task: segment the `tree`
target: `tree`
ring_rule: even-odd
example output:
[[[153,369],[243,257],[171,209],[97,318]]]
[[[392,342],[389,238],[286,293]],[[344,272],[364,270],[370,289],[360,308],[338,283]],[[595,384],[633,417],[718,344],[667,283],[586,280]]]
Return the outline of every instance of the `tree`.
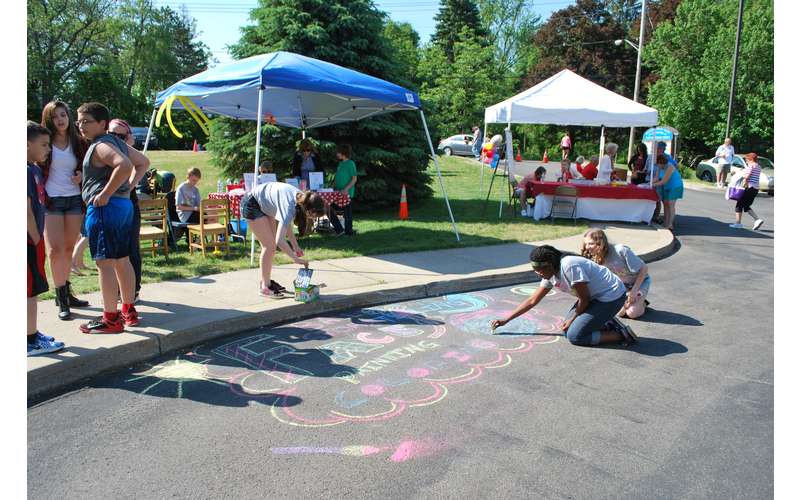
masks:
[[[431,39],[432,43],[440,47],[444,52],[447,61],[451,63],[455,60],[454,53],[454,45],[464,36],[478,40],[486,40],[487,33],[482,24],[477,6],[472,0],[442,0],[442,5],[439,11],[434,17],[436,21],[436,30]]]
[[[534,48],[530,41],[542,19],[533,10],[533,2],[529,0],[477,0],[481,21],[486,32],[488,45],[495,48],[496,64],[500,74],[514,73],[519,76],[524,76],[535,61]]]
[[[678,129],[686,147],[696,153],[708,153],[724,139],[738,8],[738,2],[731,0],[720,2],[707,2],[700,0],[683,0],[673,21],[662,23],[656,30],[644,53],[645,63],[661,76],[649,89],[647,104],[659,110],[661,121]],[[774,85],[773,78],[774,24],[773,3],[768,0],[750,0],[745,3],[734,107],[732,137],[738,152],[751,150],[771,154],[774,150]]]
[[[252,11],[250,17],[256,24],[242,28],[242,38],[230,50],[238,58],[279,50],[290,51],[343,66],[390,81],[402,81],[401,68],[391,54],[391,45],[384,35],[385,14],[377,10],[371,0],[260,0],[259,6]],[[398,112],[388,116],[380,116],[356,122],[315,129],[309,132],[322,146],[322,163],[331,171],[335,164],[333,144],[350,143],[360,172],[356,187],[358,199],[364,201],[363,207],[393,206],[403,183],[407,186],[409,196],[419,198],[431,195],[427,171],[428,155],[418,114],[409,112]],[[208,146],[214,162],[229,172],[241,171],[242,165],[253,165],[254,149],[239,150],[229,147],[232,140],[255,144],[255,123],[234,123],[228,119],[220,119],[220,123],[215,125]],[[268,133],[261,157],[272,159],[279,170],[288,171],[288,160],[294,151],[300,134],[298,130],[281,129]]]
[[[420,73],[422,80],[421,97],[434,112],[431,116],[432,128],[437,136],[447,136],[452,134],[468,132],[471,126],[482,124],[485,107],[507,97],[511,93],[515,79],[501,77],[496,71],[493,47],[486,47],[470,36],[469,30],[465,27],[453,47],[454,64],[448,64],[444,49],[433,43],[425,49],[420,66]]]
[[[113,0],[28,0],[27,33],[28,37],[27,58],[27,66],[29,97],[28,104],[28,116],[38,116],[45,104],[63,92],[66,86],[76,73],[90,65],[101,57],[104,49],[111,41],[113,34],[109,21],[114,5]]]
[[[403,79],[395,82],[418,91],[420,83],[418,77],[418,68],[421,56],[419,44],[420,40],[418,34],[409,23],[398,23],[388,19],[384,28],[384,35],[391,47],[390,52],[397,75]]]

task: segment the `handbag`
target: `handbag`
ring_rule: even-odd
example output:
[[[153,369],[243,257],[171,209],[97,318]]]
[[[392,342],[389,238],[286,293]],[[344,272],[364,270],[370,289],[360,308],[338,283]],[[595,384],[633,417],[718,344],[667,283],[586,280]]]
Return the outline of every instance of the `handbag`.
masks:
[[[725,192],[725,196],[726,200],[730,200],[737,201],[741,200],[744,195],[746,189],[741,185],[744,178],[740,176],[736,181],[729,185]]]

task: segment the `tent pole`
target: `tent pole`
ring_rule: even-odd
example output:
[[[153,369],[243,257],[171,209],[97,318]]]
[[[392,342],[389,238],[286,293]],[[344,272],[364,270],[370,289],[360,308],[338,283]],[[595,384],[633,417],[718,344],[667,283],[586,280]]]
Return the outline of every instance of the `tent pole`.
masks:
[[[144,144],[143,148],[142,153],[145,153],[147,151],[153,127],[154,122],[157,112],[157,108],[154,108],[148,128],[148,130]]]
[[[483,158],[479,154],[479,159],[481,167],[480,190],[480,194],[482,194],[483,185],[484,179],[484,165]],[[484,125],[484,133],[481,142],[480,147],[480,151],[483,152],[483,146],[486,142],[486,135],[488,132],[488,124],[485,120]]]
[[[437,173],[441,189],[444,196],[453,228],[457,241],[460,242],[460,238],[452,212],[443,182],[437,157],[434,150],[428,129],[424,115],[423,109],[419,109],[421,118],[430,149],[433,160],[437,169]]]
[[[255,189],[258,181],[258,172],[260,157],[261,133],[263,94],[264,90],[263,85],[259,88],[258,101],[258,113],[257,120],[256,145],[254,167],[254,176],[252,189]],[[255,237],[251,229],[251,254],[250,265],[254,266]]]

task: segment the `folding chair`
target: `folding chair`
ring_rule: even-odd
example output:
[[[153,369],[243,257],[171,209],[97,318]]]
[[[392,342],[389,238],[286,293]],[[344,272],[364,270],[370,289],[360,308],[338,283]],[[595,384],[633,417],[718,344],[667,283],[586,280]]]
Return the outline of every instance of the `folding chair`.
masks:
[[[224,246],[226,254],[229,252],[229,235],[228,226],[230,222],[229,200],[227,199],[205,199],[200,202],[200,224],[192,224],[188,226],[189,236],[189,250],[192,255],[194,248],[199,248],[205,258],[207,249],[209,246],[215,249]],[[223,241],[218,241],[218,236],[225,236]],[[210,242],[205,238],[210,237]]]
[[[168,257],[168,251],[169,227],[167,221],[167,199],[160,199],[140,200],[139,205],[141,216],[140,241],[150,241],[151,245],[150,248],[151,254],[154,258],[158,250],[163,250],[165,257]]]
[[[558,186],[555,191],[552,202],[550,216],[551,220],[558,218],[572,218],[575,223],[576,217],[575,218],[578,195],[577,188],[573,186]]]

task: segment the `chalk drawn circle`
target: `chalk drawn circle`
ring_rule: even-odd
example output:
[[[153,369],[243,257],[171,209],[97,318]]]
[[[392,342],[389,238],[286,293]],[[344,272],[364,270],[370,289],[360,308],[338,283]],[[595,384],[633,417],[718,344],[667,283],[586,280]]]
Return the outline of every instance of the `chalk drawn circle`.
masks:
[[[415,367],[408,370],[407,373],[408,376],[414,378],[423,378],[429,375],[430,371],[428,369],[417,367]]]
[[[527,297],[531,295],[540,288],[537,286],[521,286],[517,287],[511,288],[511,292],[517,295],[521,295]],[[555,289],[551,289],[546,296],[551,296],[557,293]]]
[[[469,343],[474,347],[481,349],[493,349],[499,346],[496,342],[481,340],[483,339],[474,339]]]
[[[371,385],[366,385],[361,388],[362,393],[368,396],[379,396],[385,392],[385,388],[381,385],[377,384],[369,384]]]

